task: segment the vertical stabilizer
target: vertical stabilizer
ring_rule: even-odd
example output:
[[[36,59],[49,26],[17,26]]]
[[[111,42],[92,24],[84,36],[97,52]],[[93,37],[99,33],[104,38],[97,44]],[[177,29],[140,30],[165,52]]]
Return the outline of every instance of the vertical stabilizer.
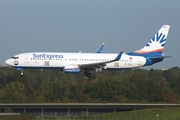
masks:
[[[132,54],[132,53],[140,55],[140,54],[145,55],[161,56],[164,49],[164,48],[168,34],[170,27],[170,25],[163,25],[160,29],[153,37],[142,49],[138,50],[136,50],[130,53]]]

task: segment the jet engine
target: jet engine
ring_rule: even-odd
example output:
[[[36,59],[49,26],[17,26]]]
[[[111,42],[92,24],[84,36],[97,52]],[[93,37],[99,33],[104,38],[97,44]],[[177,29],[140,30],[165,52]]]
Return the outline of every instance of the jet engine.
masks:
[[[76,74],[80,73],[80,69],[78,65],[67,65],[69,66],[64,66],[63,72],[65,73],[72,74]]]

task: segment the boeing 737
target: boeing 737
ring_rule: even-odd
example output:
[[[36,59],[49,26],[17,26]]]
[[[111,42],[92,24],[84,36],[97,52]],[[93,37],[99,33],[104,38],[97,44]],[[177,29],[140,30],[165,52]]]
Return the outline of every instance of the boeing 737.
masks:
[[[162,61],[166,58],[172,56],[165,56],[163,52],[170,26],[171,25],[163,25],[160,29],[146,45],[141,49],[126,53],[122,51],[118,53],[120,54],[103,53],[99,54],[95,53],[78,53],[56,52],[34,52],[24,53],[18,54],[9,59],[6,60],[5,63],[10,66],[14,67],[15,70],[21,70],[21,75],[23,75],[23,69],[26,68],[33,68],[46,69],[44,68],[53,69],[59,69],[63,71],[65,73],[76,74],[81,72],[82,70],[84,73],[84,75],[91,79],[92,75],[89,71],[94,70],[98,72],[100,72],[103,70],[119,70],[132,69],[141,67],[145,66],[149,66]]]

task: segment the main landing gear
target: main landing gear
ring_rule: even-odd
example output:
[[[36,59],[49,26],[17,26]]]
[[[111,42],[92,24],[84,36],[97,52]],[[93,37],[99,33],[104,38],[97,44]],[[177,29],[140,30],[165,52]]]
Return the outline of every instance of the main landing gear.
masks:
[[[86,76],[89,78],[92,78],[92,74],[87,71],[85,71],[84,74]]]

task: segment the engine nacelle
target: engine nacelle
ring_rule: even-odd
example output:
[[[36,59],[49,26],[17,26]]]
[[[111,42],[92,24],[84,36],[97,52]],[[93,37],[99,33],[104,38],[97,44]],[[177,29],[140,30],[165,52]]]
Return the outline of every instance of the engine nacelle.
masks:
[[[80,73],[80,69],[78,65],[67,65],[69,66],[64,66],[63,72],[65,73],[72,74],[76,74]]]
[[[14,70],[24,70],[21,68],[15,67]]]

